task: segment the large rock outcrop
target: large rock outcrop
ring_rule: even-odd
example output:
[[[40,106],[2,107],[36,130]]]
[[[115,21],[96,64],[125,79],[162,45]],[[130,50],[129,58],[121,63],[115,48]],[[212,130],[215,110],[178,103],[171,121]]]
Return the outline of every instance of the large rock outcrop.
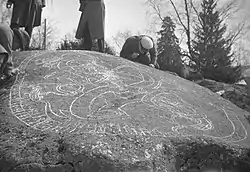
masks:
[[[71,172],[75,171],[112,172],[125,171],[129,172],[136,171],[160,172],[165,171],[184,171],[190,169],[222,168],[230,170],[248,169],[247,154],[246,150],[250,148],[250,126],[244,116],[248,113],[215,93],[194,83],[173,75],[116,57],[94,52],[78,51],[45,51],[41,52],[29,52],[17,53],[14,59],[20,71],[12,86],[1,94],[0,141],[1,152],[0,171],[8,172],[27,171],[64,171]]]
[[[218,82],[212,80],[202,79],[204,80],[200,80],[196,81],[196,83],[204,87],[209,89],[214,92],[218,94],[222,97],[230,101],[239,107],[249,112],[248,114],[245,114],[246,119],[250,122],[250,98],[249,85],[244,84],[229,84]]]

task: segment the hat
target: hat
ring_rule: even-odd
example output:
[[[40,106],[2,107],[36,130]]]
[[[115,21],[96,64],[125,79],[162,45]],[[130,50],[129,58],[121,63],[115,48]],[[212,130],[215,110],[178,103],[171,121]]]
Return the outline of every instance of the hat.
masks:
[[[14,28],[13,31],[15,36],[16,35],[17,37],[20,41],[21,46],[21,50],[25,50],[28,45],[29,45],[30,41],[30,37],[26,31],[21,29]]]
[[[143,36],[140,40],[141,46],[145,49],[149,50],[149,49],[153,48],[153,43],[152,39],[147,36]]]

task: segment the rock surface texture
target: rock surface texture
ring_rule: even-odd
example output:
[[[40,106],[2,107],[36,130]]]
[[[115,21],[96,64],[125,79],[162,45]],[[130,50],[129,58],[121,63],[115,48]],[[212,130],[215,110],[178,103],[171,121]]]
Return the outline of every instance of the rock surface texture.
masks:
[[[204,79],[205,80],[202,80],[196,81],[196,83],[211,90],[212,91],[219,94],[220,95],[224,98],[230,101],[242,109],[246,110],[249,113],[245,114],[245,116],[250,124],[250,97],[249,86],[250,85],[238,84],[227,84]]]
[[[14,59],[20,71],[10,89],[1,95],[1,132],[1,152],[0,171],[12,172],[23,171],[91,171],[95,172],[108,171],[168,171],[172,172],[184,170],[183,163],[178,157],[179,147],[183,149],[193,142],[206,144],[221,145],[233,151],[236,157],[245,149],[250,148],[250,126],[245,117],[248,113],[215,93],[194,83],[173,75],[116,57],[94,52],[78,51],[44,51],[42,52],[26,52],[17,54]]]

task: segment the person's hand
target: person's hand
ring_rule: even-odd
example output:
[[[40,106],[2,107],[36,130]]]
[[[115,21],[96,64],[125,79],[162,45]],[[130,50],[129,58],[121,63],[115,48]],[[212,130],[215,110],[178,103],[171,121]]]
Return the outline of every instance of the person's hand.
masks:
[[[9,1],[6,3],[6,8],[9,8],[7,9],[11,8],[13,3]]]
[[[149,66],[155,68],[155,65],[153,64],[149,64]]]
[[[138,53],[133,53],[131,57],[133,59],[137,58],[139,55]]]
[[[146,56],[150,57],[150,53],[148,52],[146,52],[145,55]]]
[[[6,78],[7,77],[3,74],[0,74],[0,80],[5,80]]]

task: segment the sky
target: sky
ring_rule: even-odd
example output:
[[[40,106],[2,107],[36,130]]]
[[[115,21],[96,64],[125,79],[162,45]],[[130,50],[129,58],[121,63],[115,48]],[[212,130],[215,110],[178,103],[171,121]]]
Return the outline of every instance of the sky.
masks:
[[[118,31],[130,30],[135,33],[139,31],[142,32],[146,29],[148,21],[146,15],[147,7],[143,4],[144,0],[104,0],[105,4],[106,13],[105,20],[105,36],[107,40],[111,40],[113,36],[115,36]],[[52,21],[56,26],[58,31],[57,33],[58,37],[62,37],[69,33],[72,33],[77,27],[79,20],[81,12],[78,11],[79,7],[79,0],[54,0],[51,4],[51,0],[47,0],[47,7],[44,8],[43,13],[43,17],[48,19]]]
[[[106,11],[105,26],[105,34],[106,40],[112,40],[112,37],[115,36],[118,31],[122,31],[129,30],[135,33],[141,32],[142,34],[147,28],[149,23],[149,19],[146,13],[148,11],[149,7],[145,5],[145,0],[104,0],[105,4]],[[78,0],[47,0],[47,5],[43,11],[43,17],[48,19],[53,22],[57,28],[57,37],[62,38],[63,36],[76,30],[79,20],[81,12],[78,10],[80,5]],[[250,0],[235,0],[240,2],[241,7],[245,8],[245,12],[250,11]],[[227,2],[227,0],[220,0],[220,2]],[[170,11],[164,9],[164,11],[168,11],[167,14]]]
[[[112,37],[116,36],[117,32],[122,31],[128,30],[135,34],[139,32],[142,33],[146,33],[146,31],[149,27],[149,23],[152,22],[152,18],[148,18],[147,12],[150,8],[145,3],[146,0],[104,0],[105,4],[106,11],[105,24],[105,40],[112,45]],[[53,24],[54,27],[56,27],[56,40],[61,41],[65,35],[72,34],[77,27],[81,13],[82,12],[78,11],[80,5],[79,0],[47,0],[46,6],[43,10],[43,18],[47,18],[49,22]],[[250,0],[234,0],[240,3],[240,7],[244,10],[240,10],[244,13],[244,15],[248,13],[249,19],[250,21]],[[172,8],[167,8],[170,6],[165,6],[165,4],[161,4],[162,11],[164,11],[164,16],[171,13],[174,17],[175,15],[173,12]],[[245,47],[250,47],[249,44],[250,40],[250,32],[246,37],[247,43],[242,42],[248,45]],[[231,22],[226,24],[233,25],[239,24],[236,22]],[[219,2],[223,3],[228,2],[228,0],[220,0]],[[156,1],[168,2],[168,0],[153,0]],[[239,18],[235,19],[238,20],[242,18],[240,15],[235,15]],[[173,0],[177,4],[181,1]],[[250,29],[250,23],[249,25],[249,31]],[[250,53],[250,48],[249,48],[249,55]],[[116,51],[120,51],[117,48]],[[196,0],[193,2],[197,2]]]

